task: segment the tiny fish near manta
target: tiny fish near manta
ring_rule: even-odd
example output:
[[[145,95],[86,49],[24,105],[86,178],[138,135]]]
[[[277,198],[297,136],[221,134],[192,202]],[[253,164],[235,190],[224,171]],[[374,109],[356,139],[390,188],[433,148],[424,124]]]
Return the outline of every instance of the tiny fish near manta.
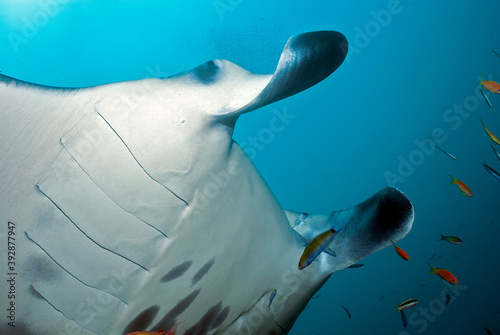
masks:
[[[298,220],[300,213],[283,210],[252,162],[232,138],[238,116],[303,91],[329,76],[345,60],[347,40],[339,32],[319,31],[294,36],[288,40],[274,74],[253,74],[226,60],[214,60],[171,78],[161,79],[154,78],[83,88],[54,88],[24,82],[0,75],[0,99],[2,103],[0,142],[0,188],[9,196],[0,201],[0,213],[16,223],[18,248],[22,251],[15,262],[20,279],[18,307],[23,313],[15,328],[24,333],[51,334],[61,333],[121,335],[136,332],[167,330],[179,322],[176,332],[180,334],[233,334],[242,331],[249,334],[286,334],[308,301],[332,274],[387,246],[386,240],[398,241],[410,231],[414,216],[412,203],[397,188],[384,188],[356,206],[327,213],[311,213]],[[297,269],[304,242],[333,227],[341,230],[332,243],[337,258],[323,253],[304,271]],[[276,289],[278,293],[269,307],[269,293]],[[252,319],[257,312],[263,319],[257,325]],[[9,333],[2,321],[0,333]],[[1,281],[0,288],[4,293],[7,283]]]

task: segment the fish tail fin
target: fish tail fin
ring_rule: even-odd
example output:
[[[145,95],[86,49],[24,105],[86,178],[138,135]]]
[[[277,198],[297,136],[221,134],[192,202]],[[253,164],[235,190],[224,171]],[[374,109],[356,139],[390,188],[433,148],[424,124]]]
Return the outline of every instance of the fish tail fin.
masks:
[[[440,233],[441,238],[437,241],[440,241],[445,240],[445,236],[441,234]]]
[[[478,117],[484,128],[486,129],[485,125],[481,117]]]
[[[449,175],[452,179],[453,180],[449,183],[448,184],[448,185],[455,184],[456,183],[456,179],[451,175]]]
[[[392,239],[389,239],[389,240],[395,247],[394,241],[393,243]]]
[[[436,273],[435,272],[435,269],[431,264],[429,261],[430,270],[429,273],[432,274]]]

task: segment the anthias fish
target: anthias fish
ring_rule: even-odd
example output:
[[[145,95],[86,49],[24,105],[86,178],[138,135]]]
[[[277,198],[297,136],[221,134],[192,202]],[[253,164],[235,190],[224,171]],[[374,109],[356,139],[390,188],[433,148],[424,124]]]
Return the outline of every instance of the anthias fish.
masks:
[[[458,158],[450,153],[439,147],[440,146],[435,145],[435,147],[451,158],[455,160],[458,160]]]
[[[332,228],[320,234],[315,237],[307,244],[301,257],[298,264],[298,269],[301,270],[308,266],[318,257],[320,253],[326,250],[332,242],[335,237],[338,233],[338,231],[336,231]]]
[[[408,299],[404,301],[394,308],[398,309],[397,310],[397,311],[401,311],[401,310],[410,308],[418,304],[418,300],[416,299]]]
[[[472,192],[468,186],[462,181],[458,180],[451,175],[449,175],[452,179],[452,181],[447,185],[455,184],[458,186],[461,191],[463,195],[470,197],[474,196],[473,195]]]
[[[481,118],[479,118],[483,126],[483,127],[491,140],[496,143],[499,144],[500,144],[500,139],[493,134],[485,125]]]
[[[458,245],[462,244],[464,242],[461,239],[455,236],[447,236],[440,234],[441,235],[441,239],[438,241],[443,241],[443,240],[450,243]]]
[[[175,324],[167,333],[163,334],[165,335],[176,335],[176,331],[177,325],[180,323]]]
[[[450,272],[447,270],[440,268],[434,268],[429,262],[430,268],[429,274],[436,274],[449,283],[454,285],[458,283],[458,279]]]
[[[500,94],[500,86],[497,82],[493,81],[485,81],[481,79],[479,85],[481,85],[486,89],[491,92],[496,94]]]
[[[389,240],[393,245],[398,255],[402,258],[407,261],[410,259],[409,255],[403,250],[395,245],[393,241],[391,240]]]
[[[492,168],[489,166],[484,162],[482,162],[482,164],[485,168],[488,173],[489,173],[498,180],[500,180],[500,174]]]
[[[492,108],[492,104],[488,97],[487,96],[483,91],[481,88],[480,91],[485,101],[490,108]]]

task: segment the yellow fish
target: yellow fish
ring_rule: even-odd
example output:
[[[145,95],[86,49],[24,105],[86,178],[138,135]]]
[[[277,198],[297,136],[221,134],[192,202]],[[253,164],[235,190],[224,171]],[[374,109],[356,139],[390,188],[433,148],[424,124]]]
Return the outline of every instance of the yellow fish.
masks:
[[[326,250],[332,242],[335,237],[339,231],[336,231],[332,228],[318,235],[312,239],[306,247],[299,261],[298,268],[300,270],[304,269],[312,263],[320,253]]]
[[[481,118],[479,118],[486,132],[492,141],[500,145],[500,139],[498,139],[492,132],[488,130],[484,124],[484,123]]]
[[[398,310],[396,311],[401,311],[401,310],[410,308],[418,304],[418,300],[416,299],[408,299],[402,302],[402,303],[395,307]]]

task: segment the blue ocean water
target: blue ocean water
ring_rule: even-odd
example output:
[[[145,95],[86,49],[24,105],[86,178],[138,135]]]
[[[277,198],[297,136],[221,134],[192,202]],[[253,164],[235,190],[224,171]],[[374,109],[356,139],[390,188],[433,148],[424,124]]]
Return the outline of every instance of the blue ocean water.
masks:
[[[150,77],[166,77],[194,67],[210,59],[225,58],[253,72],[272,73],[288,36],[315,30],[336,30],[346,35],[351,47],[347,59],[333,75],[309,90],[241,117],[237,124],[234,139],[247,151],[284,208],[302,212],[324,212],[353,206],[385,186],[393,185],[404,191],[414,204],[416,216],[412,232],[397,244],[411,255],[409,263],[400,259],[391,247],[368,257],[361,268],[339,271],[333,275],[300,316],[290,334],[485,334],[484,327],[500,334],[499,307],[498,256],[500,182],[487,173],[481,164],[483,160],[499,172],[500,164],[490,145],[500,148],[489,139],[482,127],[479,116],[493,133],[500,136],[500,97],[489,94],[493,107],[489,108],[478,91],[479,76],[500,82],[500,58],[491,51],[500,52],[500,34],[497,28],[500,3],[495,0],[443,2],[401,0],[353,2],[324,0],[306,3],[301,1],[190,0],[178,1],[4,1],[0,2],[0,73],[23,80],[47,85],[77,87]],[[428,274],[428,261],[431,257],[434,266],[448,269],[458,277],[459,284],[451,288],[435,275]],[[405,330],[393,306],[407,298],[417,298],[420,304],[407,312],[409,325]],[[455,185],[448,185],[449,175],[465,181],[475,195],[471,198],[463,196]],[[278,113],[290,115],[279,131],[269,132],[271,120]],[[459,236],[464,242],[460,247],[439,240],[439,234]],[[433,147],[431,140],[457,157],[455,161]],[[445,307],[442,296],[449,293],[453,300]],[[341,305],[348,308],[353,318],[348,318]]]

